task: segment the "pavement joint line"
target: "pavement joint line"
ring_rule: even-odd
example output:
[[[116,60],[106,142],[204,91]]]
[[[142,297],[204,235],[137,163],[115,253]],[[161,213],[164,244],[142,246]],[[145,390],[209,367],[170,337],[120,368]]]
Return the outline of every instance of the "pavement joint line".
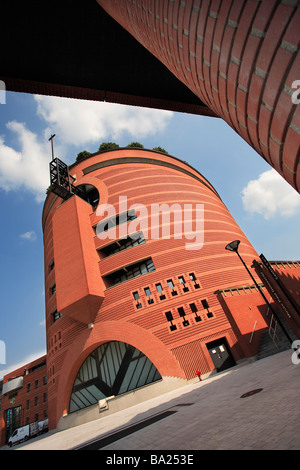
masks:
[[[143,428],[149,426],[154,423],[171,415],[177,413],[175,410],[171,411],[171,408],[175,407],[171,407],[166,410],[139,421],[129,426],[122,427],[109,434],[100,436],[90,441],[88,441],[73,448],[70,450],[90,450],[94,448],[99,449],[119,440],[129,435],[134,433]]]
[[[194,403],[178,403],[146,418],[128,426],[123,426],[116,428],[111,432],[97,436],[97,437],[83,443],[72,448],[72,450],[80,450],[90,446],[95,446],[98,442],[101,447],[101,441],[110,440],[111,438],[111,442],[114,442],[145,427],[150,425],[155,422],[166,417],[178,412],[178,410],[173,410],[174,408],[179,407],[184,407],[194,405]],[[118,437],[114,440],[113,437],[123,434],[124,432],[124,436]]]

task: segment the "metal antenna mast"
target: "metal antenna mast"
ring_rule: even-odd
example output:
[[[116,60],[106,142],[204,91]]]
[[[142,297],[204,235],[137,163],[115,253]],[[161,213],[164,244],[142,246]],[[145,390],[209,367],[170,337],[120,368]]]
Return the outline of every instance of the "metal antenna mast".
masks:
[[[51,140],[52,157],[52,160],[54,160],[54,150],[53,139],[55,136],[55,134],[53,134],[49,139],[50,142]]]

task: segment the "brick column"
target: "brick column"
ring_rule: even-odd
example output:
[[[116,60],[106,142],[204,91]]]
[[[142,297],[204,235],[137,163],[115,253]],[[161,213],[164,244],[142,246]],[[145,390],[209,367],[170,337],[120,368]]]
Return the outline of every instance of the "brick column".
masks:
[[[300,193],[299,137],[300,131],[300,108],[297,104],[297,95],[294,81],[300,80],[299,45],[300,8],[298,0],[184,0],[135,0],[98,0],[99,4],[119,23],[156,57],[180,80],[186,85],[211,109],[222,118]]]

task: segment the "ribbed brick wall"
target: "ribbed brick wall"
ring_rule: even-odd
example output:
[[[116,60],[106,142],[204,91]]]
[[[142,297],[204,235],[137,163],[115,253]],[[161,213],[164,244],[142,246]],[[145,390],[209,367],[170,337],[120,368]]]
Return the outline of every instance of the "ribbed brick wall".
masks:
[[[109,204],[114,207],[116,214],[120,214],[119,196],[126,196],[128,209],[134,204],[142,204],[150,216],[153,203],[175,205],[183,210],[185,204],[192,204],[195,230],[195,204],[204,204],[204,243],[201,249],[187,250],[186,243],[192,243],[183,231],[182,238],[174,238],[173,212],[171,216],[170,238],[163,238],[161,229],[158,238],[152,238],[152,226],[150,217],[146,222],[150,232],[146,233],[139,210],[136,230],[144,232],[146,242],[109,256],[99,255],[99,286],[105,276],[131,264],[151,257],[155,267],[154,271],[105,289],[103,302],[93,322],[93,328],[66,315],[53,322],[52,313],[56,305],[58,291],[53,295],[50,288],[55,280],[57,266],[62,264],[55,257],[72,241],[70,236],[63,240],[53,240],[52,222],[60,213],[64,213],[69,201],[64,203],[52,193],[48,196],[44,206],[43,217],[45,248],[45,264],[48,385],[49,399],[49,421],[51,429],[56,426],[63,413],[67,412],[74,380],[79,369],[86,357],[101,344],[111,341],[127,342],[143,352],[153,363],[163,378],[168,376],[190,379],[198,366],[203,374],[213,370],[214,366],[206,347],[206,342],[225,337],[237,361],[243,358],[243,350],[236,347],[239,339],[221,306],[215,293],[217,289],[250,283],[249,275],[236,255],[225,250],[226,244],[235,239],[241,240],[240,252],[249,268],[257,254],[223,203],[215,189],[201,174],[179,159],[152,151],[136,149],[120,149],[94,155],[70,168],[71,175],[76,176],[76,184],[92,184],[99,190],[101,204]],[[100,240],[91,229],[91,240],[84,240],[94,253],[114,241],[110,239]],[[90,207],[90,226],[95,227],[102,217]],[[67,277],[70,281],[75,292],[79,289],[78,280],[69,273]],[[165,312],[171,312],[176,329],[172,330]],[[168,284],[169,279],[173,281],[177,295],[173,296]],[[165,298],[161,299],[156,287],[157,282],[161,284]],[[133,292],[138,292],[141,307],[137,308]],[[149,287],[153,302],[149,304],[145,289]],[[49,271],[49,264],[54,256],[54,269]],[[209,313],[203,305],[202,300],[208,301]],[[184,308],[185,318],[181,317],[178,308]],[[198,320],[191,306],[191,302],[197,310]],[[185,286],[180,281],[180,275],[185,279]],[[74,215],[72,223],[80,223]],[[62,243],[61,249],[57,250],[57,243]],[[196,281],[189,276],[193,272]]]
[[[292,103],[293,82],[300,79],[299,41],[300,8],[297,0],[210,0],[175,0],[171,1],[139,0],[134,1],[120,0],[98,0],[99,4],[157,58],[180,80],[238,133],[272,166],[295,188],[300,191],[299,141],[300,127],[300,107]]]

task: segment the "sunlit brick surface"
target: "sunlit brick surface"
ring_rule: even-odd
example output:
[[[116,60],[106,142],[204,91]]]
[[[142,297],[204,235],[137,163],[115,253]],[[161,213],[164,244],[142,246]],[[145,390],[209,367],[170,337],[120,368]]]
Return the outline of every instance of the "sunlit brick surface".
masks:
[[[94,155],[70,168],[71,175],[76,176],[76,185],[88,184],[98,188],[101,204],[109,204],[120,215],[120,196],[126,197],[128,210],[135,204],[137,219],[121,226],[127,230],[136,223],[134,232],[143,232],[144,242],[109,254],[111,239],[99,240],[94,229],[102,218],[85,200],[80,202],[81,212],[73,209],[78,206],[69,199],[65,202],[51,193],[46,200],[43,213],[45,249],[46,321],[47,327],[49,410],[50,427],[55,427],[64,412],[68,412],[70,397],[75,378],[82,364],[89,354],[102,344],[112,341],[128,343],[143,353],[154,364],[162,378],[192,379],[197,369],[206,374],[215,369],[206,344],[224,337],[236,361],[254,354],[254,349],[239,344],[239,333],[225,313],[215,290],[236,285],[248,285],[251,280],[236,255],[225,250],[225,245],[235,239],[241,240],[240,251],[249,267],[257,254],[223,203],[216,190],[204,176],[179,159],[152,151],[136,149],[119,149]],[[174,213],[170,212],[170,236],[162,237],[162,228],[167,225],[159,216],[159,237],[153,238],[151,212],[153,205],[163,203],[176,209],[178,214],[188,204],[193,210],[193,232],[196,226],[196,204],[202,204],[204,209],[203,224],[198,225],[199,232],[204,229],[203,243],[196,249],[187,249],[187,242],[191,247],[195,239],[188,239],[182,224],[181,238],[175,236]],[[92,280],[95,285],[94,256],[98,255],[98,274],[99,286],[104,286],[102,303],[94,313],[93,328],[89,327],[89,310],[78,312],[77,298],[83,288],[82,283],[90,278],[89,269],[93,270]],[[148,259],[152,260],[155,269],[112,286],[111,281],[117,271],[125,267],[128,274],[132,265]],[[55,257],[62,257],[65,252],[68,257],[65,264],[66,276],[53,293],[57,266],[62,280],[63,262]],[[73,245],[75,260],[78,256],[83,267],[86,258],[85,272],[72,276],[72,269],[77,270],[69,252]],[[57,222],[78,226],[74,235],[75,243],[68,229],[64,240]],[[63,303],[64,296],[68,304],[66,314],[55,318],[58,298]],[[90,219],[91,232],[86,229],[86,213]],[[138,210],[138,204],[147,209],[148,216]],[[70,301],[73,297],[76,311],[73,316]],[[247,320],[243,333],[250,328]],[[251,317],[260,316],[259,309]],[[85,235],[80,242],[80,232]],[[61,234],[57,240],[55,233]]]
[[[298,1],[256,0],[213,0],[209,2],[205,0],[168,1],[142,0],[98,0],[99,4],[157,58],[180,80],[185,84],[211,109],[234,129],[272,166],[296,189],[300,190],[299,148],[300,118],[299,106],[292,101],[297,99],[295,80],[300,80],[299,37],[300,7]]]

